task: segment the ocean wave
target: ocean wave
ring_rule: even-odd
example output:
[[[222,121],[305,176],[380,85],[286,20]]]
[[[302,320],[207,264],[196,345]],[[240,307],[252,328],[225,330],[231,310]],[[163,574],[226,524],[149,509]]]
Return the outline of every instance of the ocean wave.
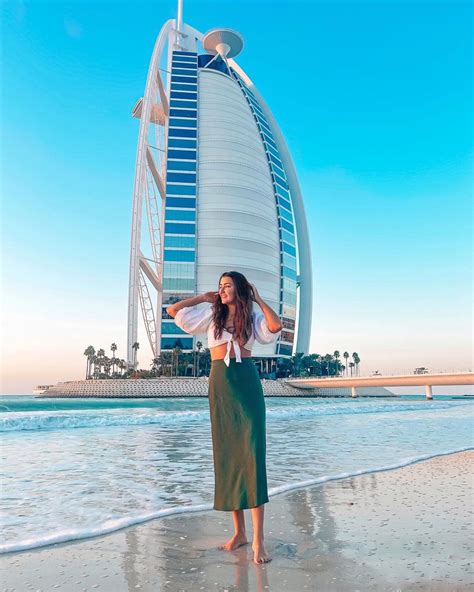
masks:
[[[95,411],[84,410],[66,411],[53,411],[17,412],[6,413],[0,416],[0,433],[23,431],[58,430],[82,428],[141,426],[157,424],[164,426],[184,422],[209,421],[209,410],[175,411],[157,411],[156,409],[144,408],[132,410],[122,411],[99,410]],[[469,405],[472,409],[472,403],[459,403],[455,405],[441,402],[397,403],[384,404],[373,402],[358,403],[341,401],[336,403],[321,403],[313,405],[299,405],[280,407],[273,407],[267,406],[267,416],[268,420],[279,419],[308,418],[321,416],[371,414],[389,414],[401,412],[416,412],[428,413],[453,409],[461,405]]]
[[[154,425],[152,424],[167,425],[179,422],[194,421],[202,421],[209,417],[209,412],[199,411],[161,412],[147,409],[143,411],[129,412],[112,412],[108,411],[96,412],[83,411],[65,412],[61,411],[57,412],[10,413],[0,417],[0,432],[51,430],[104,427]]]
[[[159,518],[179,514],[202,512],[212,510],[214,504],[208,503],[198,505],[180,506],[158,509],[154,511],[130,516],[123,516],[106,520],[93,528],[83,529],[67,529],[47,535],[40,536],[36,538],[31,537],[22,541],[0,544],[0,554],[24,551],[49,546],[55,544],[87,539],[112,533],[127,527],[147,522]],[[419,462],[442,456],[473,450],[473,447],[464,447],[457,449],[435,453],[403,458],[392,464],[376,467],[351,471],[330,475],[325,475],[312,479],[290,483],[269,489],[269,498],[294,490],[306,488],[311,486],[322,485],[328,482],[346,479],[362,475],[398,469]]]

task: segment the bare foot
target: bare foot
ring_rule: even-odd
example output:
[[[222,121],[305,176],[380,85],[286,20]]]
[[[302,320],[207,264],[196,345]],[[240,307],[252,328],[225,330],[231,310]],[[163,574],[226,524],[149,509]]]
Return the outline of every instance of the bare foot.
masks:
[[[266,563],[271,561],[272,559],[268,554],[265,548],[263,541],[261,542],[252,544],[252,548],[254,552],[254,562],[258,564]]]
[[[234,536],[226,543],[219,546],[217,549],[230,551],[238,548],[241,546],[248,544],[245,534],[234,534]]]

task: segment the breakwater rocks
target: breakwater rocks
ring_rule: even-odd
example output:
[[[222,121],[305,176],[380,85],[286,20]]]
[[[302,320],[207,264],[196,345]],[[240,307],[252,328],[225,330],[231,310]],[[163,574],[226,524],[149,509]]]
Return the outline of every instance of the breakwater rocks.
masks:
[[[208,397],[208,377],[190,378],[179,377],[180,378],[132,379],[78,380],[74,381],[59,382],[39,396],[44,398],[57,397],[67,397],[80,398],[87,397],[110,398],[182,397]],[[351,388],[323,388],[301,389],[288,385],[285,379],[270,380],[262,379],[262,385],[265,396],[303,397],[314,396],[330,396],[351,397]],[[357,387],[358,396],[377,396],[381,397],[396,396],[390,391],[382,387]]]

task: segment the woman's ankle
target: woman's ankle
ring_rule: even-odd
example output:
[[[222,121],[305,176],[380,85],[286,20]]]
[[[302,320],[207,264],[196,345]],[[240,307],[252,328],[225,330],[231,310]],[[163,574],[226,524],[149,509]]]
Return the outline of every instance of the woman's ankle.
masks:
[[[244,528],[243,530],[235,531],[234,536],[235,537],[242,538],[246,538],[246,532]]]

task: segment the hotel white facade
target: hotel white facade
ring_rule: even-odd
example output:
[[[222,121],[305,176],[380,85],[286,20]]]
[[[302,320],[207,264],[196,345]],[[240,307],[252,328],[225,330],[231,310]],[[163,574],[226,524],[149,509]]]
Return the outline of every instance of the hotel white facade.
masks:
[[[177,18],[165,23],[155,44],[144,97],[136,103],[133,114],[140,122],[133,204],[128,321],[128,360],[131,365],[134,358],[133,345],[137,340],[138,312],[140,307],[153,355],[177,346],[186,351],[193,349],[199,340],[207,347],[206,336],[191,336],[182,332],[165,311],[169,303],[217,288],[220,275],[227,270],[238,270],[255,284],[263,298],[281,316],[283,328],[279,342],[267,345],[255,344],[252,355],[263,358],[287,357],[296,352],[308,352],[311,323],[312,295],[311,259],[307,224],[302,197],[292,160],[282,135],[262,96],[234,59],[244,46],[240,34],[226,29],[214,30],[205,35],[182,22],[182,6],[180,1]],[[146,229],[142,229],[142,217],[147,220]]]

